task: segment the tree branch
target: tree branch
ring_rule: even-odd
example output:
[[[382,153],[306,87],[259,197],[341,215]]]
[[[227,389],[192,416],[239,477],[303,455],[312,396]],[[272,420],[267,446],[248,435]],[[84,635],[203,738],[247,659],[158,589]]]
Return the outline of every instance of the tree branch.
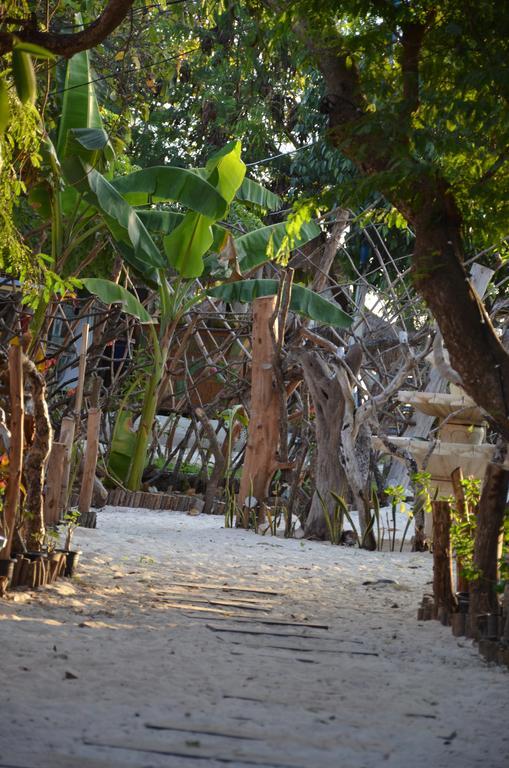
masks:
[[[109,0],[104,10],[98,18],[82,31],[70,34],[65,33],[41,32],[33,25],[27,25],[24,21],[19,22],[23,28],[15,32],[0,32],[0,55],[10,52],[13,46],[13,41],[15,37],[22,41],[37,44],[58,55],[68,58],[78,52],[92,48],[98,45],[118,27],[127,15],[135,0]]]

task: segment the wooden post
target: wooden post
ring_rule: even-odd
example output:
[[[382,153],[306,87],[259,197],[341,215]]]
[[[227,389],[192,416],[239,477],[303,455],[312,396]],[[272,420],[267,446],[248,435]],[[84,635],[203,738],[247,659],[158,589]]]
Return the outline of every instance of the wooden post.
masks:
[[[88,413],[87,428],[86,449],[84,459],[82,482],[79,497],[80,524],[89,528],[88,520],[93,493],[99,445],[99,441],[102,411],[99,407],[90,408]]]
[[[452,472],[451,477],[455,499],[456,513],[459,521],[464,522],[468,519],[469,509],[465,498],[464,489],[462,484],[463,478],[463,473],[460,466]],[[460,558],[456,556],[456,587],[458,592],[464,592],[468,591],[469,587],[468,581],[462,573],[462,563]]]
[[[83,326],[79,363],[78,381],[76,389],[74,413],[76,424],[78,427],[80,418],[83,396],[84,385],[88,344],[89,334],[89,325],[86,321]]]
[[[448,614],[452,612],[455,606],[455,596],[453,591],[452,558],[450,542],[450,507],[448,501],[433,501],[432,505],[433,519],[433,590],[436,612],[444,611]]]
[[[23,462],[24,428],[23,430],[24,408],[23,360],[23,352],[21,346],[10,346],[8,356],[9,380],[11,407],[11,441],[9,455],[9,476],[4,511],[4,532],[8,542],[0,552],[0,559],[10,559],[12,543],[16,520],[16,514],[18,505]]]
[[[62,480],[66,461],[67,447],[64,443],[53,442],[46,470],[46,492],[44,510],[45,524],[50,525],[55,524],[59,522],[62,508]]]
[[[238,507],[242,510],[247,497],[254,496],[259,504],[259,508],[268,495],[270,483],[274,473],[278,467],[278,449],[280,412],[279,407],[279,395],[273,369],[273,346],[270,327],[271,319],[275,311],[277,296],[256,298],[253,304],[252,353],[251,388],[251,409],[248,432],[248,437],[238,499]],[[249,515],[242,514],[236,521],[247,528],[249,520]],[[274,339],[279,340],[279,323],[277,319],[273,325]]]
[[[64,515],[67,509],[68,495],[68,488],[70,476],[71,464],[71,458],[76,428],[75,417],[64,417],[61,424],[59,442],[65,445],[66,449],[64,457],[64,463],[62,473],[62,486],[60,500],[60,513]]]
[[[498,600],[495,588],[497,581],[502,529],[509,484],[509,470],[498,464],[490,462],[486,469],[477,519],[473,563],[474,569],[479,573],[479,577],[470,583],[470,627],[471,633],[474,638],[478,637],[477,618],[480,613],[498,613]]]

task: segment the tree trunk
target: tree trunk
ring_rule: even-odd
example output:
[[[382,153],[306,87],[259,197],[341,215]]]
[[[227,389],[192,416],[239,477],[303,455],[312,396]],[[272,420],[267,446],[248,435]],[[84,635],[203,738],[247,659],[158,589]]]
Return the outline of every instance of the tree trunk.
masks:
[[[222,451],[216,434],[205,411],[201,408],[197,408],[195,411],[197,418],[202,422],[205,434],[210,442],[211,449],[214,456],[214,467],[211,476],[207,481],[203,512],[205,514],[211,514],[213,510],[218,487],[224,475],[226,464],[226,459]]]
[[[10,423],[11,441],[9,452],[9,475],[3,517],[4,533],[7,539],[6,545],[0,552],[0,559],[10,559],[12,544],[16,522],[16,516],[18,508],[23,461],[24,433],[24,401],[23,368],[22,362],[23,354],[20,346],[10,346],[9,351],[9,383],[11,407],[11,419]]]
[[[438,323],[453,368],[460,376],[466,391],[489,415],[505,438],[509,438],[509,357],[495,331],[483,303],[469,280],[463,264],[464,255],[461,234],[461,216],[451,195],[444,182],[423,180],[420,190],[420,204],[418,208],[412,207],[409,217],[415,227],[416,237],[413,258],[413,275],[415,284]]]
[[[253,346],[251,384],[251,410],[249,422],[247,444],[238,497],[238,506],[242,511],[247,497],[255,497],[260,510],[269,493],[270,482],[279,465],[278,452],[280,408],[279,397],[273,370],[273,346],[270,328],[270,322],[276,306],[276,296],[256,298],[253,304]],[[246,514],[242,514],[237,522],[247,528],[248,522]],[[279,334],[279,325],[277,319],[272,328],[277,341]]]
[[[51,448],[52,436],[52,430],[49,418],[46,400],[46,389],[43,377],[38,372],[34,364],[25,357],[23,365],[25,376],[30,384],[33,403],[34,433],[32,444],[26,456],[24,464],[24,473],[26,480],[25,512],[27,520],[27,545],[29,550],[41,551],[44,541],[45,531],[43,501],[43,491],[45,464]]]
[[[484,409],[503,436],[509,440],[509,354],[504,350],[481,300],[472,287],[464,267],[464,246],[462,236],[462,218],[452,190],[437,168],[431,170],[417,159],[411,150],[405,133],[389,135],[369,112],[370,104],[363,92],[360,71],[338,29],[329,31],[326,36],[321,29],[313,28],[307,17],[302,16],[295,24],[295,29],[313,56],[324,77],[326,92],[326,110],[329,115],[330,139],[357,167],[362,175],[379,177],[379,189],[399,210],[414,227],[415,241],[412,265],[414,283],[438,323],[453,369],[460,375],[466,392]],[[397,185],[384,186],[383,175],[395,167],[396,160],[405,164],[407,178]],[[366,120],[372,130],[358,131]]]
[[[502,529],[509,487],[509,471],[499,464],[490,462],[487,467],[479,507],[474,548],[473,564],[480,577],[470,583],[470,604],[471,632],[474,637],[478,637],[477,616],[481,613],[493,613],[498,611],[498,600],[495,590],[497,579]]]

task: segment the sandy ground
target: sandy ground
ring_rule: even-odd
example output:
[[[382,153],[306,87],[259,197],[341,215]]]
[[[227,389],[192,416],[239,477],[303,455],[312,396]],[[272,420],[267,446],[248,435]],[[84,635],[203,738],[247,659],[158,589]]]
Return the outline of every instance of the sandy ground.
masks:
[[[0,605],[1,681],[0,768],[113,768],[257,766],[264,768],[429,768],[500,768],[509,766],[509,674],[501,669],[487,666],[467,640],[453,638],[450,631],[435,622],[417,623],[416,607],[431,578],[431,557],[426,554],[372,553],[323,544],[261,536],[223,528],[223,518],[108,508],[99,514],[97,530],[78,530],[76,540],[84,554],[79,576],[41,591],[17,593]]]

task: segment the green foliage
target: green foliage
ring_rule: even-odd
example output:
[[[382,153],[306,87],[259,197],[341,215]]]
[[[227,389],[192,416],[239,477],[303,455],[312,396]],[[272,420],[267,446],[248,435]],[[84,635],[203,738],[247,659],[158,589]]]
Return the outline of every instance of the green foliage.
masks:
[[[293,283],[290,302],[290,310],[296,312],[321,323],[337,327],[345,328],[351,325],[352,319],[338,307],[338,305],[320,296],[304,286]],[[278,280],[264,279],[253,279],[249,280],[241,280],[206,289],[206,294],[230,303],[234,302],[249,303],[258,297],[277,295],[279,284]]]
[[[475,510],[480,499],[481,489],[481,480],[473,477],[466,477],[461,482],[466,504],[466,516],[462,517],[456,509],[453,500],[451,504],[452,514],[452,520],[450,532],[452,545],[457,557],[461,560],[462,572],[468,582],[473,581],[480,575],[473,563],[475,536],[477,521]]]
[[[332,545],[340,545],[343,529],[343,522],[346,506],[343,499],[340,497],[335,497],[335,503],[332,515],[329,512],[328,506],[318,490],[317,493],[325,519],[329,535],[329,539]]]
[[[139,320],[143,324],[152,324],[154,320],[144,307],[136,298],[133,294],[118,284],[103,279],[95,278],[86,278],[81,281],[85,288],[98,297],[106,304],[113,304],[117,303],[121,304],[123,311]]]

